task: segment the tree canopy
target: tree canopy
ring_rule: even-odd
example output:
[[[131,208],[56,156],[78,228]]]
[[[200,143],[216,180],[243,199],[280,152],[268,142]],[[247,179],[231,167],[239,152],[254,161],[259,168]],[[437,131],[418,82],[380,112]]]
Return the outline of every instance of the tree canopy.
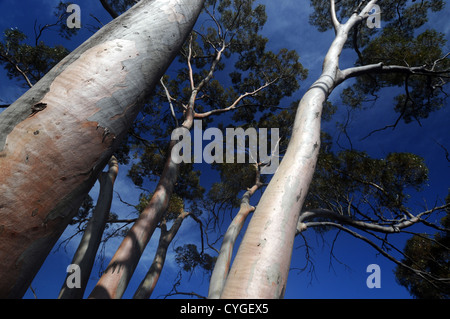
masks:
[[[397,127],[421,129],[422,124],[435,114],[447,114],[447,81],[450,70],[447,36],[430,18],[431,14],[444,14],[445,2],[440,0],[408,1],[380,1],[382,27],[370,29],[364,22],[354,23],[343,46],[341,65],[352,65],[337,71],[337,82],[342,88],[323,103],[323,110],[311,116],[322,120],[320,141],[310,145],[311,150],[320,147],[309,189],[305,198],[299,217],[295,239],[293,257],[313,261],[311,231],[331,241],[331,256],[339,235],[344,233],[367,244],[392,263],[398,283],[416,298],[449,298],[448,222],[449,200],[437,195],[447,191],[449,183],[430,180],[449,172],[436,173],[430,157],[448,161],[447,141],[441,135],[434,154],[415,154],[407,150],[410,145],[388,146],[381,153],[374,151],[372,140],[384,134],[397,134]],[[322,84],[320,80],[308,88],[310,69],[318,70],[330,63],[324,56],[319,65],[307,65],[301,56],[306,52],[316,53],[313,42],[300,52],[266,36],[266,28],[274,25],[267,1],[247,0],[206,0],[202,14],[170,67],[157,85],[114,155],[126,173],[119,177],[101,252],[102,257],[112,238],[126,236],[132,226],[158,195],[158,185],[165,180],[172,153],[171,132],[180,127],[187,127],[193,136],[194,121],[201,121],[203,129],[217,128],[223,132],[228,128],[279,129],[279,140],[270,134],[266,145],[276,144],[282,160],[297,131],[296,122],[302,103],[298,100]],[[164,211],[157,225],[162,240],[170,231],[169,227],[179,222],[162,255],[169,260],[168,282],[158,294],[206,297],[208,284],[227,234],[226,230],[245,205],[247,209],[242,226],[250,219],[273,176],[259,173],[266,163],[259,156],[253,164],[250,149],[246,147],[246,163],[216,163],[209,165],[193,161],[179,165]],[[70,51],[61,45],[47,45],[45,41],[51,25],[37,28],[35,23],[35,39],[26,36],[29,31],[7,28],[0,43],[0,61],[9,79],[18,79],[22,85],[32,87]],[[302,11],[311,4],[309,24],[321,33],[335,33],[337,39],[349,21],[363,10],[369,1],[339,0],[310,0],[293,6]],[[372,112],[383,103],[394,116],[388,117],[375,128],[358,127],[361,114]],[[111,18],[117,18],[139,1],[124,0],[98,1]],[[95,205],[90,195],[85,200],[72,223],[81,233]],[[59,36],[76,40],[77,33],[64,31],[63,14],[66,3],[61,1],[55,11]],[[193,292],[195,277],[204,280],[204,285]],[[420,198],[434,194],[435,202],[431,204]],[[144,254],[144,269],[153,269]],[[422,130],[427,139],[435,138],[434,133]],[[78,230],[69,227],[69,237]],[[159,252],[152,243],[152,255]],[[235,250],[243,239],[239,235]],[[173,239],[172,251],[166,249]]]

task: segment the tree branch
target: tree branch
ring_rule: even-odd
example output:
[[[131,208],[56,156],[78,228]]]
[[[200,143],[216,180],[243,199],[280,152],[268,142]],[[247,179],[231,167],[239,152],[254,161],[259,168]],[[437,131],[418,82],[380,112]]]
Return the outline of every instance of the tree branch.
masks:
[[[160,80],[160,82],[164,89],[167,97],[167,99],[169,103],[172,116],[175,122],[176,127],[179,127],[178,122],[174,109],[172,102],[172,98],[168,89],[165,85],[162,77]]]
[[[222,43],[222,46],[220,50],[218,50],[215,58],[211,65],[210,69],[207,75],[199,84],[195,89],[198,91],[199,91],[210,81],[213,76],[215,70],[222,57],[222,55],[225,49],[226,49],[226,44],[224,40]]]
[[[418,214],[415,216],[411,214],[411,218],[407,220],[398,220],[390,226],[383,226],[378,224],[365,222],[353,219],[353,218],[339,214],[327,209],[315,209],[303,212],[301,214],[298,221],[297,231],[297,235],[301,232],[307,229],[307,227],[312,225],[314,225],[306,221],[317,218],[333,220],[362,230],[369,230],[387,234],[400,232],[403,229],[423,221],[422,217],[431,214],[431,213],[449,208],[450,204],[447,204],[435,207],[431,209]]]
[[[195,87],[195,84],[193,76],[193,70],[191,61],[192,59],[192,46],[193,36],[191,33],[188,48],[188,54],[187,61],[189,73],[189,77],[191,89],[191,91],[194,91]]]
[[[437,285],[432,281],[442,281],[442,279],[431,275],[430,273],[417,269],[415,269],[405,264],[398,260],[372,241],[358,233],[351,230],[339,224],[330,222],[318,222],[316,223],[309,223],[308,227],[325,226],[331,226],[337,228],[346,232],[354,237],[362,240],[367,243],[375,249],[385,257],[393,262],[398,265],[407,269],[411,271],[425,280],[435,287]]]
[[[362,10],[358,15],[358,12],[365,1],[361,1],[357,7],[354,11],[352,15],[344,25],[341,25],[339,29],[344,29],[347,33],[356,25],[360,23],[369,16],[369,13],[373,6],[373,5],[377,3],[377,0],[371,0]]]
[[[217,109],[202,113],[195,113],[195,118],[199,119],[206,118],[212,115],[223,113],[230,111],[237,108],[239,103],[245,98],[250,96],[254,96],[255,95],[264,89],[276,82],[279,78],[275,78],[277,79],[267,82],[259,88],[257,89],[252,92],[247,92],[243,94],[242,94],[229,106],[225,108],[221,109]]]
[[[394,73],[398,73],[410,75],[437,76],[436,77],[450,78],[450,69],[447,69],[439,71],[434,70],[435,66],[434,64],[432,69],[427,69],[426,65],[415,67],[404,66],[394,65],[384,65],[381,61],[380,63],[361,66],[349,68],[341,71],[338,79],[338,83],[341,83],[346,80],[350,78],[355,77],[366,74],[373,73],[385,74]]]
[[[330,11],[332,23],[336,34],[341,27],[341,25],[337,18],[336,14],[335,1],[336,0],[330,0]]]
[[[15,67],[15,68],[22,76],[26,82],[29,87],[32,88],[33,86],[33,85],[26,74],[18,65],[18,63],[15,63],[8,55],[8,53],[5,54],[1,53],[0,52],[0,57],[1,57],[11,64],[11,65]]]
[[[200,228],[201,240],[202,249],[200,254],[202,255],[204,252],[204,246],[203,229],[203,224],[201,220],[195,215],[193,213],[189,213],[188,212],[187,217],[191,217],[195,222],[197,222]]]

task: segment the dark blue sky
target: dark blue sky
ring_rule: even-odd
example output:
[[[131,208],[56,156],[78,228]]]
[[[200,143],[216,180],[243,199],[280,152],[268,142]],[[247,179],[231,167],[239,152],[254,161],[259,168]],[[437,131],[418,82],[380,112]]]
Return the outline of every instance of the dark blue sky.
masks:
[[[396,283],[393,273],[394,264],[378,254],[366,244],[342,233],[334,244],[333,253],[338,260],[330,258],[330,251],[336,232],[328,232],[323,239],[312,231],[304,233],[313,250],[314,273],[298,271],[305,266],[305,252],[301,238],[296,240],[286,298],[410,298],[408,291]],[[393,123],[398,115],[392,111],[392,95],[387,94],[382,96],[374,107],[353,114],[349,131],[354,148],[367,151],[371,156],[384,157],[391,152],[412,152],[424,157],[430,170],[429,187],[412,199],[418,210],[426,203],[432,206],[438,197],[443,198],[447,193],[450,169],[442,150],[433,140],[450,148],[448,120],[450,116],[450,111],[448,107],[431,114],[429,118],[422,121],[422,128],[415,122],[407,125],[400,123],[395,131],[389,130],[374,135],[360,142],[371,130]],[[323,58],[334,36],[333,30],[322,34],[308,24],[309,15],[312,10],[307,0],[260,0],[267,8],[268,20],[262,33],[270,39],[268,47],[276,52],[282,47],[299,52],[303,66],[309,69],[309,78],[301,84],[302,88],[289,100],[299,99],[308,87],[320,74]],[[0,0],[0,10],[3,14],[0,20],[0,30],[17,26],[33,40],[33,25],[37,19],[37,25],[54,22],[53,8],[59,1],[55,0],[31,1]],[[74,239],[68,246],[52,253],[47,260],[33,283],[34,288],[39,298],[56,298],[78,242]],[[69,41],[61,39],[55,31],[49,31],[42,38],[48,44],[60,43],[70,49],[74,49],[92,34],[87,28],[87,24],[98,25],[90,13],[106,24],[110,19],[98,1],[82,0],[76,2],[82,9],[82,28],[79,35]],[[169,248],[168,260],[153,297],[169,292],[179,270],[173,259],[174,252]],[[142,258],[125,297],[132,297],[133,289],[141,280],[152,260],[159,233],[156,231]],[[140,190],[136,189],[127,176],[127,167],[121,167],[115,187],[123,199],[131,203],[137,203]],[[17,82],[8,80],[5,71],[0,69],[0,102],[11,103],[25,91]],[[198,226],[188,219],[183,225],[172,247],[190,243],[200,244]],[[196,292],[207,296],[208,280],[200,270],[196,270],[189,281],[179,290]],[[440,30],[450,40],[449,6],[441,12],[433,15],[428,26]],[[366,267],[371,264],[378,264],[381,268],[381,289],[369,289],[366,285]],[[132,217],[133,210],[115,199],[111,210],[123,217]],[[342,107],[331,122],[324,125],[325,130],[336,135],[335,121],[344,121],[347,113]],[[113,240],[105,247],[105,267],[121,240]],[[344,51],[341,66],[351,66],[356,57],[353,52]],[[329,98],[339,106],[339,94],[349,83],[343,83]],[[97,275],[94,269],[90,287],[96,283]],[[407,237],[402,237],[397,240],[401,249]],[[95,187],[91,195],[95,200],[99,189]],[[202,178],[206,181],[209,171],[205,171]],[[30,291],[24,297],[34,298]],[[68,230],[63,237],[70,235],[72,230]],[[188,278],[190,274],[183,274],[184,278]],[[345,145],[345,138],[340,141]]]

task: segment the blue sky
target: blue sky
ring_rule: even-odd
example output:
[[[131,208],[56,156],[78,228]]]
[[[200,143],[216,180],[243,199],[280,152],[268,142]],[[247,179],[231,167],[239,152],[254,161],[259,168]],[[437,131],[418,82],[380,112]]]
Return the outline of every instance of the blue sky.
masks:
[[[340,235],[334,246],[333,252],[337,259],[330,261],[330,249],[336,232],[327,233],[323,239],[312,231],[306,231],[305,236],[313,249],[314,273],[298,271],[305,265],[305,253],[302,239],[296,239],[290,275],[285,298],[410,298],[406,289],[396,284],[393,272],[394,264],[378,254],[366,244],[344,234]],[[373,129],[380,128],[395,121],[397,115],[392,110],[392,95],[382,97],[375,107],[353,114],[349,131],[355,148],[365,150],[372,156],[382,157],[393,151],[413,152],[424,157],[430,169],[430,187],[413,199],[419,209],[425,200],[432,206],[437,197],[446,197],[450,170],[442,150],[433,140],[450,147],[448,119],[450,115],[450,108],[445,108],[422,121],[422,127],[414,123],[406,125],[401,122],[395,131],[382,132],[363,141],[359,140]],[[333,30],[322,34],[308,24],[309,15],[312,10],[307,0],[260,0],[265,6],[269,18],[262,33],[270,39],[268,47],[275,52],[282,48],[298,51],[302,65],[309,69],[309,77],[301,84],[301,88],[291,99],[299,99],[308,87],[320,74],[323,58],[334,36]],[[56,0],[35,1],[27,0],[19,2],[12,0],[0,0],[0,12],[4,13],[0,21],[0,30],[16,26],[33,39],[33,25],[37,18],[37,25],[54,22],[53,7],[60,1]],[[66,269],[78,244],[77,240],[72,240],[67,246],[51,253],[32,284],[39,298],[56,298],[66,275]],[[189,219],[184,222],[177,237],[171,246],[162,276],[152,297],[156,297],[169,292],[178,272],[178,268],[173,258],[173,248],[188,243],[201,244],[197,225]],[[144,275],[153,258],[159,235],[157,229],[146,250],[124,297],[129,298]],[[93,14],[105,24],[111,20],[98,1],[81,0],[74,2],[80,5],[82,12],[82,26],[97,23],[89,14]],[[141,191],[134,187],[127,175],[128,167],[121,166],[115,189],[125,201],[136,204]],[[5,71],[0,69],[0,102],[11,103],[25,91],[17,82],[8,80]],[[72,50],[93,34],[83,26],[80,34],[69,41],[59,38],[56,32],[50,31],[44,35],[43,40],[49,43],[60,43]],[[208,279],[201,270],[195,270],[189,282],[184,281],[181,290],[207,295]],[[439,29],[450,40],[449,5],[442,12],[433,15],[429,26]],[[366,285],[367,274],[366,269],[369,264],[378,264],[381,268],[381,289],[369,289]],[[111,210],[124,218],[133,217],[133,210],[115,198]],[[336,133],[335,122],[345,120],[346,110],[340,108],[335,119],[323,126],[328,132]],[[105,249],[105,266],[121,241],[115,238],[109,242]],[[352,66],[355,56],[353,52],[344,51],[341,66]],[[339,94],[349,83],[339,86],[329,98],[333,101],[339,102]],[[94,270],[87,291],[91,289],[98,279],[98,270]],[[201,178],[207,184],[210,170],[205,170]],[[98,192],[97,184],[91,193],[95,201]],[[397,239],[401,249],[407,237]],[[74,229],[68,229],[61,239],[70,235]],[[32,292],[28,291],[24,298],[33,298]],[[186,280],[191,274],[183,274]],[[257,196],[251,200],[256,204]]]

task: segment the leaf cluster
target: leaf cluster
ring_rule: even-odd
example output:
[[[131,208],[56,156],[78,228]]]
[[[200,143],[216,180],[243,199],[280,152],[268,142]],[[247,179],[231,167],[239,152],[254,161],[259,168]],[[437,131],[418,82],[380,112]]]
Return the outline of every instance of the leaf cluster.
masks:
[[[450,277],[450,254],[449,250],[450,244],[450,235],[449,237],[450,221],[448,212],[441,220],[442,227],[447,230],[438,233],[433,236],[426,234],[417,234],[408,240],[403,251],[405,257],[401,262],[415,270],[425,271],[433,276],[443,280],[433,280],[427,279],[404,267],[398,266],[395,271],[396,279],[398,283],[408,289],[411,295],[420,299],[448,299],[450,296],[450,286],[447,281]]]
[[[18,78],[22,79],[25,74],[33,85],[41,78],[55,65],[70,52],[60,44],[53,47],[47,45],[42,41],[37,42],[35,46],[26,43],[27,37],[24,33],[16,28],[12,28],[4,31],[3,35],[3,39],[0,43],[0,62],[5,68],[10,79]]]
[[[444,34],[435,30],[423,29],[424,25],[428,21],[430,12],[437,12],[443,9],[445,3],[441,0],[408,1],[404,0],[379,1],[381,11],[382,29],[369,29],[364,22],[358,25],[352,30],[353,34],[349,38],[345,48],[354,50],[358,56],[355,65],[359,66],[380,63],[408,67],[424,67],[435,72],[449,69],[450,61],[444,50],[446,43]],[[341,97],[344,104],[353,107],[360,107],[368,101],[367,96],[378,98],[378,92],[385,88],[396,87],[402,90],[393,100],[393,108],[399,115],[397,122],[402,119],[407,123],[427,118],[430,113],[440,109],[445,105],[445,99],[447,95],[444,91],[448,77],[429,74],[409,74],[405,73],[387,74],[378,74],[374,73],[358,77],[355,84],[345,90]],[[312,0],[312,5],[315,9],[310,18],[310,23],[323,32],[332,28],[328,0]],[[343,22],[355,12],[359,12],[366,2],[350,0],[336,1],[336,9],[339,20]]]
[[[175,259],[177,263],[184,271],[189,272],[194,271],[196,267],[200,266],[205,272],[212,272],[217,257],[213,257],[208,254],[199,252],[196,245],[192,244],[184,244],[186,245],[180,246],[175,249],[176,255]]]
[[[428,179],[428,169],[423,158],[411,153],[390,153],[384,158],[379,159],[370,157],[366,152],[354,150],[345,150],[335,153],[331,152],[331,137],[323,133],[323,145],[320,153],[316,170],[305,205],[305,209],[326,208],[352,217],[358,215],[368,219],[366,214],[372,212],[372,216],[381,223],[385,222],[390,218],[402,217],[405,212],[411,191],[419,191],[426,183]]]

